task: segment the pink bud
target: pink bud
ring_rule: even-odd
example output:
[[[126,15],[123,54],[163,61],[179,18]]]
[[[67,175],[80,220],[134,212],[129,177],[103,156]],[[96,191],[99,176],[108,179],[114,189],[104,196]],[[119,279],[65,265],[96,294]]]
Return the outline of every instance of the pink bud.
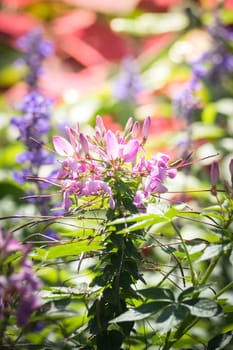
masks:
[[[131,137],[133,138],[137,138],[139,134],[140,128],[140,123],[137,121],[136,121],[133,126],[131,133]]]
[[[74,152],[74,150],[72,146],[67,140],[62,137],[58,136],[54,136],[53,139],[53,143],[55,150],[59,155],[64,156],[72,156]]]
[[[151,119],[149,115],[148,118],[147,116],[144,122],[142,132],[143,142],[145,143],[148,137],[151,124]]]
[[[85,136],[81,133],[80,132],[79,139],[80,137],[80,142],[83,150],[86,155],[89,155],[89,147],[88,142]]]
[[[69,192],[67,191],[66,190],[63,194],[63,202],[62,204],[65,210],[69,210],[72,205],[72,202],[69,196],[70,196]]]
[[[133,119],[131,116],[128,120],[124,129],[125,135],[126,135],[130,132],[133,125]]]
[[[216,196],[217,194],[216,186],[219,178],[219,169],[218,162],[216,161],[211,164],[211,168],[210,172],[211,180],[212,187],[211,188],[211,193]]]
[[[211,166],[211,183],[213,187],[216,187],[219,177],[219,169],[218,162],[216,161],[214,161]]]
[[[66,130],[68,134],[71,145],[75,148],[76,146],[76,141],[78,136],[76,132],[73,128],[66,127]]]
[[[106,131],[106,129],[104,125],[102,117],[98,115],[96,118],[96,126],[98,130],[101,134],[102,135],[104,135]]]

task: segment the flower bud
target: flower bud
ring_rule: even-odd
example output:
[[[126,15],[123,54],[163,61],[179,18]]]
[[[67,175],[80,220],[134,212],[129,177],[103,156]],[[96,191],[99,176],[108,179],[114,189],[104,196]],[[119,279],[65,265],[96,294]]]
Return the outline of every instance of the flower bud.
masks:
[[[80,143],[85,154],[88,155],[89,155],[89,147],[87,139],[82,133],[80,133],[79,138],[80,139]]]
[[[151,124],[151,119],[149,115],[145,120],[143,126],[142,130],[143,144],[145,143],[148,137]]]
[[[126,135],[131,131],[133,124],[133,119],[134,118],[130,117],[127,122],[124,129],[125,135]]]
[[[139,134],[140,129],[140,125],[138,121],[136,121],[133,126],[132,128],[131,135],[132,138],[137,138]]]
[[[211,183],[212,185],[211,190],[212,194],[216,195],[216,187],[219,177],[219,166],[217,161],[214,161],[211,166],[210,174],[211,176]]]
[[[102,117],[98,115],[96,118],[96,127],[102,136],[103,135],[104,135],[106,131],[106,129],[104,125]]]

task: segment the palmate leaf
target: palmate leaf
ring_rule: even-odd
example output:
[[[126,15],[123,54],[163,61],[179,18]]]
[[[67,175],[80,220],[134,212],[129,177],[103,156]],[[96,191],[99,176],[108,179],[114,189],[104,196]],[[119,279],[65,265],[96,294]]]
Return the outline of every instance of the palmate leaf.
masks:
[[[189,312],[187,308],[182,305],[174,304],[166,307],[160,314],[155,323],[155,330],[157,330],[162,334],[167,333],[181,322],[182,322]]]
[[[143,304],[138,307],[130,309],[112,320],[111,323],[116,322],[126,322],[133,321],[131,322],[142,320],[150,317],[159,312],[160,313],[156,320],[154,326],[156,330],[160,331],[161,334],[166,333],[176,326],[181,322],[190,314],[194,316],[203,318],[209,317],[213,317],[221,313],[221,307],[214,300],[206,298],[198,298],[186,300],[179,303],[175,302],[173,293],[169,290],[160,288],[150,288],[143,290],[139,291],[139,293],[148,298],[152,298],[158,300]]]
[[[185,299],[191,298],[194,293],[201,293],[199,292],[205,291],[205,290],[210,288],[210,285],[204,285],[200,286],[193,286],[186,289],[181,292],[178,297],[178,301],[181,301]]]
[[[203,261],[208,260],[214,257],[218,256],[224,252],[225,252],[228,250],[232,249],[232,245],[228,243],[224,244],[226,245],[219,243],[221,244],[216,243],[209,246],[204,250],[204,252],[198,261]]]
[[[149,317],[153,317],[156,313],[161,312],[157,318],[153,327],[161,333],[161,334],[166,333],[183,321],[186,316],[188,315],[189,311],[185,306],[173,303],[169,301],[161,301],[157,302],[151,302],[140,306],[134,309],[131,309],[110,321],[111,323],[116,322],[130,322],[139,321]]]
[[[183,301],[182,305],[189,309],[190,313],[194,316],[205,318],[213,317],[220,313],[221,313],[221,309],[217,302],[211,299],[205,298],[197,298],[189,300]]]
[[[150,288],[138,290],[138,293],[145,297],[146,298],[156,300],[162,301],[160,300],[167,301],[174,301],[175,299],[174,295],[170,289],[154,287],[150,287]]]

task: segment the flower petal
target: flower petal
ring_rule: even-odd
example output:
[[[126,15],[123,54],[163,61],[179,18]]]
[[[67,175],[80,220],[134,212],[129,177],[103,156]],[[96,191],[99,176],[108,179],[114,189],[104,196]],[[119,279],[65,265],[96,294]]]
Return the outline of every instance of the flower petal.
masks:
[[[115,134],[110,130],[109,129],[105,135],[106,147],[106,151],[108,156],[110,160],[113,159],[115,159],[119,157],[119,146],[117,138]]]
[[[64,156],[72,156],[74,152],[74,150],[72,146],[67,140],[62,137],[58,136],[54,136],[53,139],[53,143],[55,150],[59,155]]]

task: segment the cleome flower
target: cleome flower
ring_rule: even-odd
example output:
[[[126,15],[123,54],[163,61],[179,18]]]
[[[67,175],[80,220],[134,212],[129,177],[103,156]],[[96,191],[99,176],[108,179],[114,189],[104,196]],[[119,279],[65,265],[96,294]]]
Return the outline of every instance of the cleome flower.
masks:
[[[72,205],[73,201],[83,197],[94,198],[100,196],[108,198],[109,208],[114,209],[119,200],[119,183],[123,184],[128,187],[126,191],[130,197],[134,206],[139,209],[143,208],[147,198],[157,193],[162,193],[168,191],[163,183],[166,177],[174,178],[176,174],[176,170],[169,167],[169,156],[165,154],[159,153],[153,156],[151,160],[146,159],[144,145],[149,135],[150,123],[150,117],[146,118],[141,129],[138,121],[133,122],[132,118],[129,119],[122,133],[118,132],[114,133],[110,130],[106,130],[102,118],[98,116],[96,120],[95,132],[93,136],[85,135],[80,132],[78,124],[76,129],[67,128],[69,141],[62,137],[58,136],[54,136],[53,140],[54,148],[58,155],[65,159],[61,163],[61,167],[57,177],[61,182],[61,191],[63,195],[63,207],[68,210]]]

